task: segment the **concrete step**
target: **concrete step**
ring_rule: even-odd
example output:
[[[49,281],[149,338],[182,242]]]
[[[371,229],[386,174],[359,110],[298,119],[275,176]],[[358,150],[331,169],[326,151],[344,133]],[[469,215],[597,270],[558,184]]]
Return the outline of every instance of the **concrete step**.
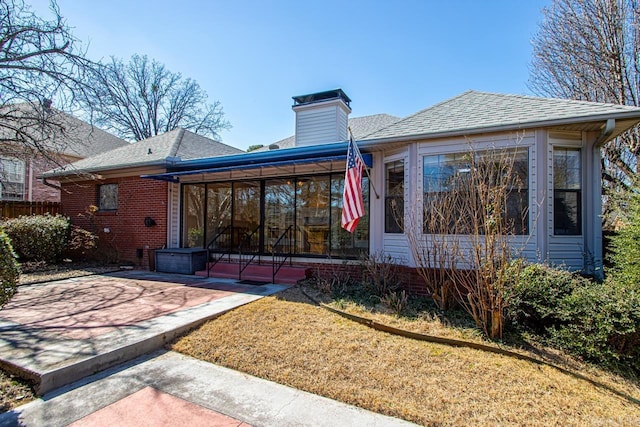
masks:
[[[220,261],[209,270],[196,271],[196,275],[204,277],[236,279],[257,281],[273,283],[272,270],[272,265],[268,263],[258,264],[250,264],[242,273],[241,278],[239,275],[239,264],[235,262]],[[275,283],[282,284],[295,284],[300,280],[308,276],[308,268],[299,266],[295,266],[283,265],[278,272],[275,279]]]

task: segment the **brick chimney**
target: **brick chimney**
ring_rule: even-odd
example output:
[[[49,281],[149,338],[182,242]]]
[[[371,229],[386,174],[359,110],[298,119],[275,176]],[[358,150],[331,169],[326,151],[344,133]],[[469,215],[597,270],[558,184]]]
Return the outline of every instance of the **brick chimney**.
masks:
[[[293,97],[294,103],[292,108],[296,115],[295,138],[295,146],[305,146],[344,141],[348,139],[347,127],[348,123],[348,116],[351,111],[350,105],[351,99],[340,89]]]

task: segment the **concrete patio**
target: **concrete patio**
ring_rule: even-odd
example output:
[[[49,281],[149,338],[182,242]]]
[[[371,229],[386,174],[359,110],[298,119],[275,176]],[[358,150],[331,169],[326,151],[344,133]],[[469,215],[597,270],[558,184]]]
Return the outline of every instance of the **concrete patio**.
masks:
[[[231,309],[284,289],[285,285],[270,284],[261,286],[242,285],[233,280],[204,278],[200,277],[139,271],[124,271],[115,273],[77,278],[20,287],[15,297],[0,312],[0,366],[34,382],[40,395],[72,382],[157,349],[178,336]]]

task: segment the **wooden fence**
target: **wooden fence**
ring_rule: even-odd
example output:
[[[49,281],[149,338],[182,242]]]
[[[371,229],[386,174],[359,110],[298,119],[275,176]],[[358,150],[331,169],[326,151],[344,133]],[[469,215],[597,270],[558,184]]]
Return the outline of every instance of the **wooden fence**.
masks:
[[[0,218],[16,218],[22,215],[42,215],[46,213],[53,215],[61,212],[61,203],[57,202],[36,202],[14,201],[0,201]]]

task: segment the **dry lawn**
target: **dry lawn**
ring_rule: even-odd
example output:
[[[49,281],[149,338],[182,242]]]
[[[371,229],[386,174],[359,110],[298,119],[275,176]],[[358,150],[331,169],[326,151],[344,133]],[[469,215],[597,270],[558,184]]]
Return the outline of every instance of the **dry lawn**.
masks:
[[[456,348],[408,339],[376,331],[312,305],[294,288],[276,297],[268,297],[230,312],[212,321],[173,344],[171,349],[202,359],[303,390],[425,425],[506,425],[529,426],[572,425],[640,425],[640,405],[550,367],[471,349]],[[590,375],[635,399],[640,399],[640,386],[594,370]]]

